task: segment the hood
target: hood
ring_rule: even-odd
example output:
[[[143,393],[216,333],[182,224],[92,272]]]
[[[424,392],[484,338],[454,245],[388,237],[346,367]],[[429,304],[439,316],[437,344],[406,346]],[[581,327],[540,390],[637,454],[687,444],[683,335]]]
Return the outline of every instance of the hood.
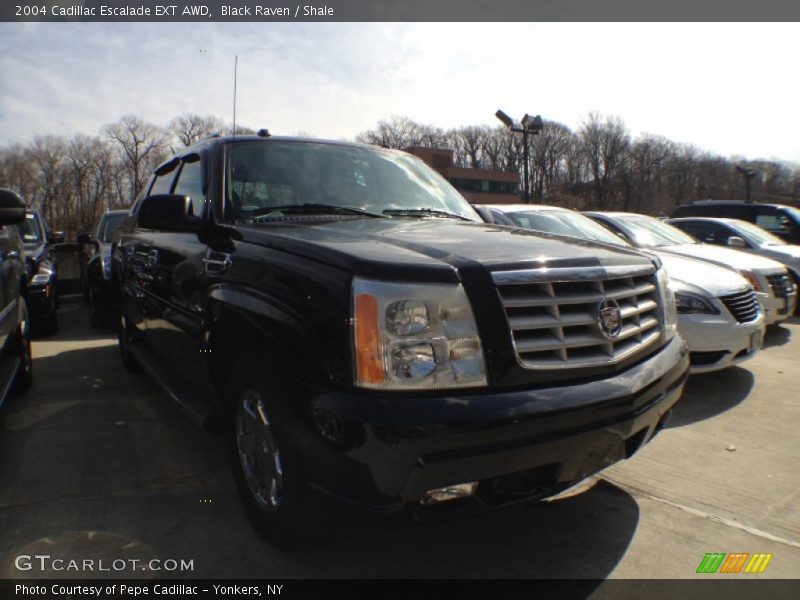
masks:
[[[778,260],[795,259],[800,259],[800,246],[796,245],[780,245],[776,246],[762,246],[758,249],[762,255],[774,257]]]
[[[670,280],[681,283],[701,291],[710,296],[718,296],[749,287],[748,281],[731,269],[718,266],[710,262],[668,253],[656,251],[655,253],[666,267]]]
[[[365,275],[374,274],[384,276],[390,273],[414,278],[445,277],[452,280],[457,277],[454,268],[462,268],[478,263],[493,271],[542,267],[577,267],[623,265],[646,265],[652,263],[652,259],[637,251],[609,245],[526,230],[505,228],[494,225],[439,219],[386,218],[382,219],[347,219],[305,222],[301,225],[290,222],[245,225],[238,229],[244,241],[282,250]]]
[[[709,244],[682,244],[684,245],[663,246],[658,248],[659,252],[671,253],[711,262],[719,266],[743,270],[776,271],[782,271],[786,268],[776,261],[741,251]]]

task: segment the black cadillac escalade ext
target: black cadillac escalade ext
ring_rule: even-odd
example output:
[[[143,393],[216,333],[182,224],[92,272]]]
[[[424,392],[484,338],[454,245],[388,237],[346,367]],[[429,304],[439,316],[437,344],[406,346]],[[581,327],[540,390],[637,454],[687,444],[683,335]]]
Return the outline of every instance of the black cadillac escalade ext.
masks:
[[[484,224],[471,206],[432,169],[406,153],[352,144],[274,137],[263,131],[256,136],[212,138],[186,150],[159,167],[115,237],[111,279],[122,311],[118,341],[125,366],[145,369],[190,416],[214,431],[227,432],[234,474],[249,516],[259,531],[275,543],[290,543],[317,519],[316,501],[323,497],[376,513],[406,513],[420,519],[451,510],[491,507],[548,496],[633,453],[660,429],[681,393],[688,367],[686,347],[675,331],[675,306],[661,265],[633,250]]]

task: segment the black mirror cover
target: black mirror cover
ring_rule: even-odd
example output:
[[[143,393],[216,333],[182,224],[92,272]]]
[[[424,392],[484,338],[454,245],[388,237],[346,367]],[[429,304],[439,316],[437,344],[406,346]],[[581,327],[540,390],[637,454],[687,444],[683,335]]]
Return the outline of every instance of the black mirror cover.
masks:
[[[76,239],[76,242],[80,245],[87,245],[91,243],[91,237],[89,233],[79,233]]]
[[[20,196],[11,190],[0,188],[0,225],[13,225],[22,223],[24,221],[26,208],[24,202]]]
[[[48,234],[48,239],[49,243],[54,244],[64,244],[65,240],[63,231],[53,231]]]
[[[191,210],[191,199],[187,196],[168,194],[160,194],[144,198],[138,212],[137,221],[138,226],[145,229],[185,231],[195,229],[189,221],[188,217]]]

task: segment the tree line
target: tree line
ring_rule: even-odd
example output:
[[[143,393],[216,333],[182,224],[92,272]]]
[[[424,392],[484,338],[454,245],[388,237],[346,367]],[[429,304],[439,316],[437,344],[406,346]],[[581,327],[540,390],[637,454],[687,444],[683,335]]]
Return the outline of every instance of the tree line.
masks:
[[[590,113],[575,131],[560,123],[546,120],[540,135],[530,136],[529,157],[531,201],[595,210],[624,210],[656,215],[669,213],[678,204],[705,198],[744,198],[745,182],[736,165],[753,169],[752,195],[755,200],[797,204],[800,200],[800,166],[780,161],[747,161],[722,157],[690,145],[673,142],[665,137],[645,134],[633,139],[622,119]],[[80,232],[88,231],[104,210],[129,207],[146,183],[152,169],[178,150],[216,133],[229,134],[233,128],[215,116],[184,114],[161,126],[129,114],[103,127],[96,136],[80,134],[69,137],[54,135],[35,136],[29,143],[0,145],[0,186],[16,190],[30,206],[42,210],[51,228],[63,230],[70,241]],[[423,146],[453,149],[456,166],[523,173],[522,137],[500,126],[470,125],[447,130],[416,122],[406,117],[392,117],[357,135],[355,141],[393,148]],[[251,128],[236,126],[237,134],[254,133]]]
[[[10,144],[0,147],[0,187],[10,188],[19,193],[30,207],[41,210],[52,230],[64,230],[67,241],[74,240],[78,233],[88,231],[104,211],[129,207],[145,185],[154,168],[179,149],[215,134],[229,134],[233,129],[218,117],[187,114],[172,119],[166,126],[157,125],[134,115],[127,115],[103,127],[97,135],[77,134],[71,137],[56,135],[35,136],[28,144]],[[255,133],[252,129],[236,125],[237,134]]]
[[[748,161],[735,157],[725,158],[689,144],[678,143],[659,135],[644,134],[634,139],[620,118],[590,112],[575,131],[560,123],[546,120],[540,135],[529,135],[529,161],[531,201],[591,210],[621,210],[656,215],[669,214],[676,205],[699,199],[745,199],[745,181],[737,166],[753,169],[755,174],[751,182],[752,200],[796,204],[800,203],[800,166],[792,163],[766,160]],[[397,116],[379,122],[375,128],[358,134],[356,141],[395,148],[424,146],[453,149],[455,166],[523,173],[523,137],[501,126],[466,126],[446,130]]]

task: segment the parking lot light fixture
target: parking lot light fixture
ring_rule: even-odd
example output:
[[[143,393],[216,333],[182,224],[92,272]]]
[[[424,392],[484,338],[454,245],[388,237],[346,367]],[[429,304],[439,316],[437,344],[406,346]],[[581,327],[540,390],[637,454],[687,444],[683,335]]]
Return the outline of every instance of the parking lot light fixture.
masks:
[[[529,154],[528,135],[539,135],[543,129],[543,121],[540,115],[532,116],[526,113],[522,119],[519,125],[515,125],[514,120],[503,111],[498,109],[494,115],[510,130],[515,133],[521,133],[523,138],[523,190],[522,199],[525,204],[530,202]]]

